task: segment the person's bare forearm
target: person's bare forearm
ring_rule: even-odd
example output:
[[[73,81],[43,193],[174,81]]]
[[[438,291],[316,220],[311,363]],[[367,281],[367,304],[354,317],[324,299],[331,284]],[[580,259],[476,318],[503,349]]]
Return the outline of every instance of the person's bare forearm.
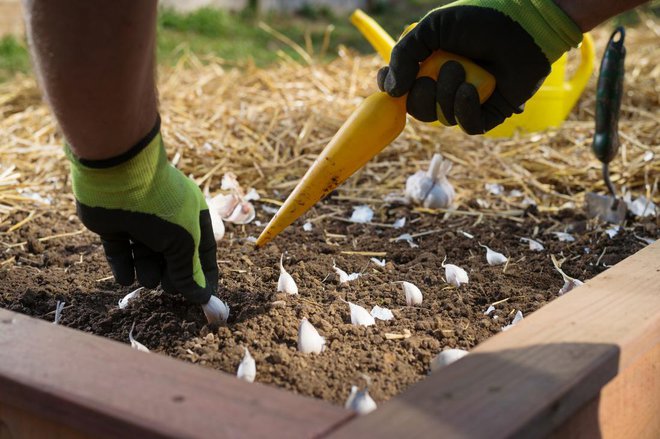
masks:
[[[553,0],[566,14],[570,16],[583,32],[589,31],[599,24],[616,15],[630,9],[631,9],[644,3],[648,0]]]
[[[114,157],[126,151],[142,139],[154,126],[158,114],[154,79],[155,35],[157,0],[72,0],[62,1],[40,0],[23,0],[28,35],[35,67],[41,86],[67,141],[77,156],[93,160]]]

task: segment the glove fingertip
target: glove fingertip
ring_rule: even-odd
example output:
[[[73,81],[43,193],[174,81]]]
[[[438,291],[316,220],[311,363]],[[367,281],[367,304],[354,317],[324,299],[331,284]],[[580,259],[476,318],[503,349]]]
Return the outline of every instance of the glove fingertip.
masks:
[[[483,134],[485,131],[482,118],[481,106],[478,93],[475,87],[469,83],[463,83],[457,88],[454,108],[455,116],[457,123],[465,133],[472,135]]]
[[[379,70],[377,74],[377,85],[380,91],[385,91],[385,81],[389,71],[389,66],[385,66],[380,69]]]

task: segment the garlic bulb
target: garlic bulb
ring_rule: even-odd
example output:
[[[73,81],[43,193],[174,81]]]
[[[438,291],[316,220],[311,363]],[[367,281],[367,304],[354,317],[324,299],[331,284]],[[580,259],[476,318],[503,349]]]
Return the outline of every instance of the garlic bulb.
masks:
[[[341,300],[349,305],[351,321],[352,325],[366,326],[370,326],[375,324],[374,317],[363,307],[353,303],[340,299]]]
[[[133,338],[133,333],[135,325],[135,322],[133,322],[132,326],[129,332],[129,340],[132,348],[142,352],[149,352],[149,349],[145,346]]]
[[[486,249],[486,258],[489,265],[499,265],[504,264],[509,260],[506,256],[501,253],[495,251],[484,245],[478,244]]]
[[[326,341],[306,318],[303,318],[299,327],[298,342],[298,350],[303,353],[306,354],[312,353],[319,354],[324,350]]]
[[[451,205],[455,196],[455,192],[453,187],[446,177],[452,166],[451,162],[445,161],[440,154],[434,154],[430,163],[428,171],[419,171],[409,177],[406,182],[406,197],[415,203],[420,204],[427,208],[447,208]]]
[[[345,408],[349,410],[355,411],[359,415],[365,415],[375,410],[377,406],[375,402],[369,394],[368,389],[363,390],[365,391],[360,391],[357,386],[351,386],[351,392],[345,404]]]
[[[119,300],[118,305],[119,309],[125,309],[128,305],[130,301],[136,299],[144,288],[140,287],[135,290],[129,293],[121,299]]]
[[[278,282],[278,286],[277,291],[292,295],[298,295],[298,288],[294,280],[290,274],[284,269],[283,264],[283,253],[280,260],[280,274]]]
[[[447,283],[459,288],[461,284],[465,284],[469,282],[469,278],[467,272],[463,269],[453,264],[444,264],[444,260],[442,265],[445,269],[445,276]]]
[[[441,352],[435,357],[431,360],[430,367],[432,372],[440,369],[454,362],[467,355],[469,352],[465,350],[461,349],[448,349]]]
[[[201,306],[206,317],[208,322],[214,324],[219,324],[227,321],[229,314],[229,307],[225,303],[215,296],[212,295],[208,303]]]
[[[244,380],[248,382],[254,382],[256,375],[256,364],[254,359],[251,355],[246,346],[244,356],[241,362],[238,367],[236,376],[240,379]]]
[[[416,286],[410,282],[402,281],[403,290],[405,295],[406,303],[409,306],[418,305],[422,304],[423,296],[421,290]]]

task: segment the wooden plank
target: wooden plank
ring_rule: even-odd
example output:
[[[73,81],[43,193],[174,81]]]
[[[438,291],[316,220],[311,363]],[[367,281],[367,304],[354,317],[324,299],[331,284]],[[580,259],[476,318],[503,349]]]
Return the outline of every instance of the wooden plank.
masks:
[[[606,383],[657,347],[660,341],[660,241],[625,260],[573,291],[538,310],[510,331],[499,334],[476,347],[471,354],[415,385],[371,414],[346,424],[328,436],[335,438],[388,437],[424,438],[429,437],[460,438],[546,437],[597,395]],[[639,377],[632,375],[630,379],[634,381]]]
[[[660,345],[656,345],[652,350],[625,369],[603,388],[600,394],[570,418],[552,434],[551,439],[574,439],[591,438],[616,439],[620,438],[653,439],[660,438]]]
[[[0,404],[0,439],[40,439],[46,437],[49,439],[89,439],[92,437],[80,433],[56,422],[41,418],[37,418],[31,413],[6,405]]]
[[[187,438],[256,437],[272,437],[275,431],[281,437],[310,437],[318,435],[349,419],[351,415],[341,407],[256,383],[249,384],[224,373],[176,360],[163,355],[138,352],[123,344],[0,309],[0,403],[6,416],[12,409],[29,413],[37,422],[49,421],[93,437]],[[16,419],[0,420],[7,430]]]

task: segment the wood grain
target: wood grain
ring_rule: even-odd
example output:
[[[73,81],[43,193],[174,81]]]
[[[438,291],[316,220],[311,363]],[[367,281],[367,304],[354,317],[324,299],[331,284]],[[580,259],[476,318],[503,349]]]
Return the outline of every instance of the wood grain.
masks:
[[[346,424],[328,436],[335,438],[387,437],[425,438],[429,437],[462,438],[546,437],[597,396],[608,382],[654,350],[660,342],[660,241],[649,246],[571,292],[538,310],[510,331],[497,335],[475,348],[471,354],[413,386],[369,415]],[[636,383],[644,375],[633,374],[628,378]],[[609,416],[616,416],[615,410],[610,409]],[[603,389],[602,399],[609,394]]]
[[[123,344],[0,309],[0,404],[8,408],[1,411],[0,424],[7,431],[17,420],[9,415],[11,409],[29,413],[37,422],[48,421],[91,437],[194,438],[286,437],[291,438],[317,436],[352,417],[342,408],[330,404],[259,384],[249,384],[221,372],[189,364],[161,355],[138,352]]]

